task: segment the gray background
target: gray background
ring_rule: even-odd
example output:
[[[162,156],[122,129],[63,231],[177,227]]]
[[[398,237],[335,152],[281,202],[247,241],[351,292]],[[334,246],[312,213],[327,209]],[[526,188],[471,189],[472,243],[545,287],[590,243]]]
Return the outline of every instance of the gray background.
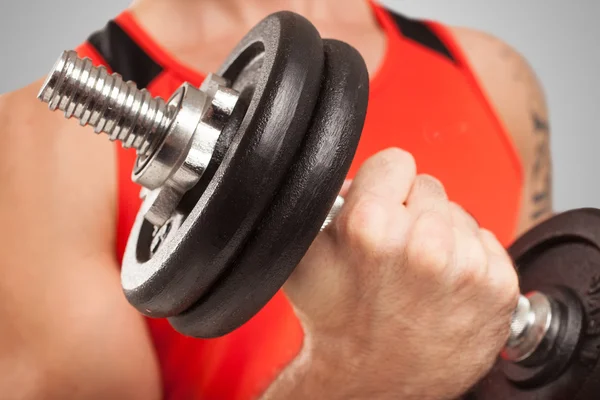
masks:
[[[557,211],[586,206],[600,207],[600,191],[597,187],[596,172],[600,170],[600,136],[597,131],[600,120],[600,80],[597,75],[600,71],[600,26],[597,22],[600,12],[600,0],[388,0],[383,3],[409,15],[433,19],[449,24],[472,27],[487,31],[503,39],[518,49],[529,60],[545,87],[551,114],[552,138],[552,150],[554,161],[554,197]],[[92,31],[102,26],[128,4],[129,0],[64,0],[56,1],[40,0],[18,1],[0,0],[0,93],[16,89],[46,74],[61,51],[76,46]]]

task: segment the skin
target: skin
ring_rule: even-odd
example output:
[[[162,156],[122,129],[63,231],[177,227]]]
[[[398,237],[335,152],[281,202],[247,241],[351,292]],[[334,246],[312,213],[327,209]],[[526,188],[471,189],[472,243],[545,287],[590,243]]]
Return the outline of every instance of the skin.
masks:
[[[491,233],[479,227],[459,206],[449,201],[441,184],[435,178],[415,175],[414,159],[401,149],[388,149],[367,161],[346,193],[347,204],[338,219],[317,240],[285,288],[306,330],[305,348],[264,394],[265,399],[311,398],[316,392],[327,398],[368,398],[449,399],[458,397],[489,369],[507,336],[510,313],[516,303],[518,283],[508,257]],[[4,221],[1,237],[5,251],[0,256],[0,319],[10,322],[0,330],[0,391],[5,399],[120,399],[161,399],[159,368],[143,320],[122,296],[114,252],[116,209],[116,148],[105,138],[86,133],[35,99],[42,80],[18,91],[0,96],[0,130],[5,144],[0,148],[0,220]],[[280,8],[303,13],[324,35],[346,41],[360,50],[372,72],[382,60],[386,40],[362,0],[345,1],[343,14],[335,0],[276,1],[272,0],[139,0],[131,6],[139,21],[158,42],[191,67],[204,71],[214,70],[232,47],[263,16]],[[468,29],[456,28],[453,32],[464,47],[481,82],[508,129],[522,159],[525,177],[519,233],[551,214],[551,169],[547,113],[541,87],[521,55],[497,39]],[[165,27],[163,20],[178,22]]]
[[[550,133],[548,109],[542,87],[534,72],[523,57],[515,50],[500,40],[488,34],[461,28],[453,28],[454,33],[469,58],[471,64],[494,106],[511,136],[522,162],[524,178],[523,194],[517,234],[520,235],[531,227],[546,219],[553,214],[552,195],[552,165],[550,149]]]

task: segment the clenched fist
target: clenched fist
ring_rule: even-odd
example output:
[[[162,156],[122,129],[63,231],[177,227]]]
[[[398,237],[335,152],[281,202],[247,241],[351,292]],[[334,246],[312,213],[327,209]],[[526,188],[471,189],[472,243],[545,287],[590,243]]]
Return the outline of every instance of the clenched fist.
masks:
[[[518,278],[507,253],[491,232],[479,227],[476,221],[458,205],[449,201],[441,183],[430,176],[416,174],[415,162],[411,155],[398,149],[389,149],[374,156],[365,163],[345,194],[346,202],[339,216],[317,239],[284,288],[304,326],[306,340],[302,352],[267,393],[277,397],[284,386],[295,388],[285,398],[315,398],[314,393],[323,393],[319,398],[336,399],[454,399],[464,393],[490,369],[508,337],[510,320],[519,296]]]

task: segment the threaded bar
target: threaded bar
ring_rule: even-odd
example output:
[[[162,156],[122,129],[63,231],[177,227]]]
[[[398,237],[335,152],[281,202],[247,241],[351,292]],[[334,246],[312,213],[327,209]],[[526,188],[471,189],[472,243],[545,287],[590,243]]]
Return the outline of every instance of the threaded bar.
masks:
[[[344,198],[341,196],[337,196],[333,205],[331,209],[327,215],[325,220],[322,225],[320,230],[323,231],[326,227],[332,223],[335,218],[339,213],[344,204]]]
[[[528,327],[531,322],[530,319],[530,315],[531,311],[529,299],[522,295],[519,298],[517,307],[514,312],[511,320],[510,329],[510,334],[508,342],[510,343],[516,340],[518,340]]]
[[[132,81],[125,82],[119,73],[109,74],[104,66],[95,67],[89,58],[79,58],[75,51],[67,51],[62,54],[45,81],[38,95],[39,99],[48,104],[50,110],[62,110],[66,118],[76,118],[82,126],[89,125],[93,127],[95,132],[107,134],[112,141],[120,141],[125,148],[135,148],[140,155],[148,155],[163,136],[173,120],[175,112],[174,107],[169,107],[162,98],[153,98],[146,89],[138,89]]]

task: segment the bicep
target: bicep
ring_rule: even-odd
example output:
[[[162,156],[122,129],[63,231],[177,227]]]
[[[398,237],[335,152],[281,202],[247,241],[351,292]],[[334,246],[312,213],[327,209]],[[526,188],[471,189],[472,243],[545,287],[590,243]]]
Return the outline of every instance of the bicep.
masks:
[[[552,164],[550,146],[550,133],[548,111],[542,87],[534,72],[522,55],[501,40],[487,34],[463,28],[454,28],[453,32],[464,50],[475,73],[507,130],[520,157],[523,175],[522,196],[518,225],[516,235],[520,234],[552,215],[553,211],[552,196]]]
[[[0,97],[0,127],[3,143],[0,153],[0,216],[3,226],[0,236],[4,250],[0,256],[0,318],[12,322],[0,332],[1,352],[24,367],[12,369],[0,363],[0,392],[19,397],[14,391],[33,382],[36,396],[64,398],[150,398],[159,395],[156,363],[143,320],[127,303],[121,291],[114,249],[116,171],[113,146],[104,138],[86,134],[72,121],[66,121],[57,113],[51,113],[35,99],[39,85],[35,84],[18,92]]]

